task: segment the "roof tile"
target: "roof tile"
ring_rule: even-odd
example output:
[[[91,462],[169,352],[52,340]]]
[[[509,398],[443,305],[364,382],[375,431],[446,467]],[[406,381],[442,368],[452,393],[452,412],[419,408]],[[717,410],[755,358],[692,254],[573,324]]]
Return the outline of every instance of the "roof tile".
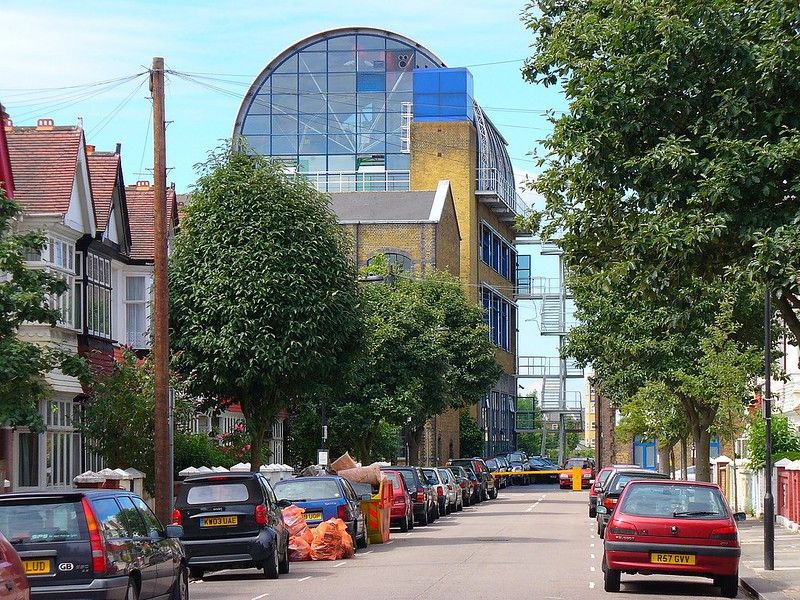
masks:
[[[98,232],[104,232],[107,226],[112,205],[114,189],[117,182],[120,164],[120,155],[112,152],[95,152],[88,155],[88,161],[95,218]]]
[[[155,238],[154,233],[154,188],[147,182],[139,182],[135,185],[126,186],[125,190],[132,241],[130,253],[132,259],[153,261],[154,257]],[[167,188],[167,223],[177,224],[177,207],[176,194],[174,188]]]

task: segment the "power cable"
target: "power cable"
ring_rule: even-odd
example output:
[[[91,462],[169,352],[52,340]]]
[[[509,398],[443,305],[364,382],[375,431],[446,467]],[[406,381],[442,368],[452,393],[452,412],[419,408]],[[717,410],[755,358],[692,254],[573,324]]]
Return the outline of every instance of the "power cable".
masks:
[[[142,79],[138,86],[135,87],[113,110],[97,123],[97,125],[87,132],[87,136],[99,134],[121,111],[131,100],[134,96],[142,87],[147,80],[148,79]]]

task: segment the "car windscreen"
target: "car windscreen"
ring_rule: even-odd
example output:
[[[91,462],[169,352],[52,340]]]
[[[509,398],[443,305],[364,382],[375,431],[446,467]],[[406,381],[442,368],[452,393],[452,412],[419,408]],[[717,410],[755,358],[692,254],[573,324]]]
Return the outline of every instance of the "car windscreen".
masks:
[[[277,483],[274,487],[275,493],[279,500],[286,499],[293,501],[306,501],[342,498],[342,494],[336,481],[331,479],[322,479],[309,478],[284,481]]]
[[[67,502],[28,503],[28,504],[5,502],[0,503],[0,531],[13,543],[30,543],[72,541],[84,539],[82,532],[85,528],[83,524],[83,510],[80,502]]]
[[[632,473],[618,472],[609,482],[608,489],[605,491],[609,494],[619,494],[629,481],[641,479],[667,479],[667,476],[656,472],[648,472]]]
[[[631,515],[648,517],[717,519],[726,517],[728,513],[724,500],[719,490],[705,486],[692,486],[657,483],[639,483],[631,486],[625,495],[619,509],[623,513]]]
[[[193,483],[189,485],[186,495],[186,503],[190,505],[211,504],[218,503],[223,504],[245,502],[249,501],[249,491],[247,485],[243,482],[228,483],[204,482],[202,483]]]
[[[591,468],[591,463],[582,459],[570,459],[567,463],[565,468],[567,469],[578,468],[587,469]]]
[[[598,487],[602,487],[612,472],[611,470],[603,470],[598,474],[595,486]]]

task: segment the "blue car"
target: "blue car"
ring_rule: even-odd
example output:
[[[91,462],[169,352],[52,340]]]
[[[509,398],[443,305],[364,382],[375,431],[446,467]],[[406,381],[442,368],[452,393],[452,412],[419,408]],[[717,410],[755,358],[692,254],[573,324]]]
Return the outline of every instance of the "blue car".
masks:
[[[353,540],[355,548],[366,548],[369,544],[365,518],[361,509],[360,502],[371,498],[371,494],[357,494],[350,482],[338,476],[310,476],[281,481],[274,485],[274,490],[279,502],[286,501],[305,509],[305,518],[311,529],[327,519],[338,518],[344,521]]]

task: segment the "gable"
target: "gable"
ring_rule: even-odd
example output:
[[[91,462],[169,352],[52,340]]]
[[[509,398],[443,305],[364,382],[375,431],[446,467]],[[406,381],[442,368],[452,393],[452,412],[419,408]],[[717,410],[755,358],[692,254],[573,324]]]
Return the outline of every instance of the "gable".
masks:
[[[64,224],[75,230],[94,237],[97,229],[95,221],[88,167],[88,163],[85,151],[84,144],[79,144],[71,195],[68,209],[64,218]]]

